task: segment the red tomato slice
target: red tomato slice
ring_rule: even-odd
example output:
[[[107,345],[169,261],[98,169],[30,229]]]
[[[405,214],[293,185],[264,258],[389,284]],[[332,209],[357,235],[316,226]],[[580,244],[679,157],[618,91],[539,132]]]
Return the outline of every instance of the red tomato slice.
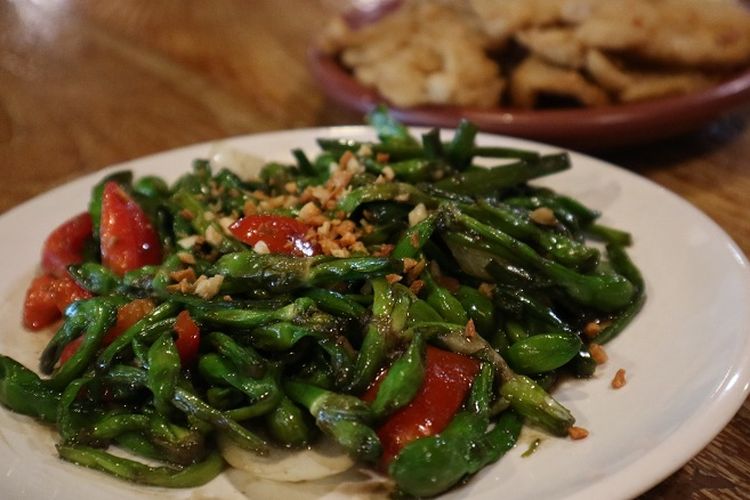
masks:
[[[82,263],[85,243],[92,235],[92,221],[89,213],[84,212],[66,221],[50,233],[43,246],[41,265],[44,271],[56,277],[60,278],[67,275],[67,265]]]
[[[59,361],[61,365],[65,363],[71,357],[76,353],[82,342],[82,337],[77,337],[67,344],[63,349],[61,353]]]
[[[23,326],[28,329],[33,330],[39,330],[51,324],[62,316],[58,308],[55,301],[53,285],[56,279],[49,275],[44,275],[36,278],[32,281],[26,293],[23,311]]]
[[[192,319],[188,311],[183,311],[178,314],[174,328],[177,335],[175,345],[179,353],[182,365],[186,366],[194,363],[197,358],[200,344],[200,331],[198,326]]]
[[[23,324],[25,328],[36,331],[46,327],[58,320],[62,315],[68,305],[75,301],[92,297],[90,293],[76,284],[68,275],[58,278],[48,275],[43,275],[34,279],[27,290],[23,312]]]
[[[280,253],[301,256],[310,256],[320,253],[319,248],[304,237],[310,228],[304,223],[290,217],[270,215],[252,215],[239,219],[229,227],[230,232],[239,240],[254,247],[260,240],[264,242],[271,253]]]
[[[426,369],[423,385],[411,403],[390,415],[377,430],[383,449],[381,465],[385,468],[405,445],[417,438],[434,435],[445,429],[461,406],[480,367],[479,362],[472,358],[428,346],[426,353]],[[377,394],[381,377],[362,396],[365,401],[371,402]]]
[[[103,193],[100,232],[102,263],[119,275],[146,265],[160,264],[162,254],[158,236],[143,210],[117,183],[110,181],[105,185]]]
[[[118,309],[116,322],[108,331],[102,340],[102,345],[106,346],[110,344],[126,330],[153,310],[155,306],[153,302],[149,299],[136,299],[122,306]],[[64,364],[78,349],[82,341],[82,337],[78,337],[66,345],[61,354],[60,359],[60,364]]]

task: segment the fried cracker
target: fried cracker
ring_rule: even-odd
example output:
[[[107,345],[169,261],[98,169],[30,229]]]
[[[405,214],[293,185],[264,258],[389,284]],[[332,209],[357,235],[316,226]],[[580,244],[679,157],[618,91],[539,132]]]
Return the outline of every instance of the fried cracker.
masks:
[[[684,94],[704,88],[713,83],[713,79],[697,71],[637,70],[627,68],[620,62],[616,61],[599,51],[591,49],[586,58],[586,69],[593,79],[604,88],[617,95],[620,101],[625,102],[639,101]]]
[[[510,89],[512,103],[518,107],[530,109],[536,106],[541,95],[549,94],[572,98],[586,106],[600,106],[609,103],[610,99],[606,92],[589,82],[577,71],[554,66],[535,56],[530,56],[519,65],[511,76]]]
[[[551,63],[568,68],[581,68],[584,64],[586,50],[583,44],[577,39],[574,31],[567,28],[546,28],[544,29],[531,29],[520,31],[515,35],[516,40],[535,55]]]

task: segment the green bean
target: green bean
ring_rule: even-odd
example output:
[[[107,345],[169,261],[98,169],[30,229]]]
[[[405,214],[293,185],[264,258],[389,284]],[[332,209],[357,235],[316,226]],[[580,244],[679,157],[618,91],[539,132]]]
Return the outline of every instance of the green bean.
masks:
[[[417,332],[413,338],[406,352],[392,364],[380,385],[376,398],[371,404],[372,410],[376,417],[381,418],[408,404],[415,396],[421,387],[425,373],[425,338]]]
[[[456,297],[459,301],[480,334],[487,338],[496,330],[495,317],[495,309],[491,300],[474,288],[463,285],[461,285],[456,293]]]
[[[166,329],[170,329],[174,324],[174,315],[176,315],[179,306],[175,303],[171,302],[164,302],[158,306],[147,315],[128,328],[109,345],[102,352],[96,360],[95,365],[98,372],[105,372],[110,367],[116,356],[132,344],[133,340],[139,336],[143,336],[155,332],[160,332]]]
[[[504,383],[501,389],[501,395],[508,400],[514,409],[533,423],[540,426],[556,435],[565,436],[575,420],[569,411],[533,381],[529,378],[521,375],[517,375]]]
[[[552,333],[535,335],[519,341],[510,346],[503,355],[514,370],[523,374],[533,374],[551,371],[564,365],[574,357],[581,350],[582,343],[577,336],[567,333]]]
[[[356,397],[344,394],[335,393],[315,386],[293,381],[287,381],[284,385],[285,391],[291,399],[307,408],[316,421],[317,426],[325,433],[335,440],[355,458],[374,463],[380,456],[382,450],[380,442],[374,430],[366,424],[372,420],[373,416],[368,404]]]
[[[303,295],[314,300],[317,306],[327,312],[356,319],[361,319],[366,316],[367,311],[364,307],[345,295],[334,291],[321,288],[314,288],[306,291]]]
[[[120,278],[113,272],[100,264],[92,262],[86,262],[79,265],[71,265],[68,269],[69,273],[79,286],[97,295],[106,295],[116,290],[120,283]]]
[[[147,386],[153,394],[154,405],[158,412],[165,415],[169,414],[172,407],[171,402],[173,398],[181,368],[179,353],[170,335],[165,333],[161,335],[157,341],[152,344],[147,353],[148,365]]]
[[[454,136],[448,147],[446,148],[448,160],[452,166],[458,170],[464,170],[470,165],[475,152],[474,149],[474,143],[477,132],[477,127],[469,121],[462,119],[457,128]]]
[[[57,410],[61,393],[42,380],[33,372],[11,358],[0,354],[0,403],[16,412],[31,416],[47,422],[55,422]]]
[[[424,245],[429,239],[437,227],[438,219],[438,215],[432,214],[405,231],[404,235],[398,241],[391,255],[394,259],[416,258]]]
[[[212,345],[217,351],[221,355],[231,362],[241,374],[255,378],[261,378],[265,373],[267,368],[265,359],[256,352],[251,346],[238,344],[233,338],[225,334],[218,332],[212,332],[205,336],[206,341]]]
[[[468,321],[468,317],[464,309],[459,300],[454,297],[448,290],[438,285],[429,271],[425,271],[422,275],[425,285],[427,295],[426,300],[447,322],[465,325]]]
[[[313,304],[312,300],[307,298],[300,298],[289,304],[279,309],[249,309],[229,308],[206,304],[202,306],[189,306],[191,317],[200,322],[214,326],[245,330],[279,321],[290,321],[302,317]]]
[[[248,450],[262,455],[268,452],[267,444],[260,438],[243,427],[223,413],[217,410],[206,403],[186,389],[178,387],[175,392],[173,403],[177,408],[185,413],[185,414],[210,423],[217,429],[223,431],[231,439],[241,447]]]
[[[58,452],[63,459],[80,465],[101,471],[136,483],[169,488],[186,488],[199,486],[208,482],[217,476],[222,470],[224,466],[223,460],[218,452],[211,453],[204,461],[181,468],[169,467],[152,467],[129,459],[118,457],[98,449],[82,446],[59,445]]]
[[[596,337],[596,343],[603,344],[610,341],[618,335],[633,319],[641,309],[646,299],[645,288],[645,284],[640,272],[630,259],[623,247],[615,244],[608,244],[607,249],[608,255],[615,270],[631,281],[636,286],[636,295],[628,305],[616,315],[600,333]]]
[[[247,251],[223,255],[210,270],[210,274],[219,274],[225,277],[222,289],[225,293],[261,288],[275,293],[292,291],[303,288],[318,287],[344,281],[350,281],[382,276],[398,270],[397,263],[387,258],[379,257],[355,257],[336,259],[325,257],[295,257],[277,254],[268,254],[264,255]]]
[[[472,170],[435,183],[438,188],[457,193],[477,195],[490,194],[501,189],[505,189],[538,177],[562,171],[570,168],[570,161],[567,153],[543,156],[536,161],[522,161],[492,168]]]
[[[393,292],[387,282],[383,279],[374,279],[372,283],[374,300],[373,305],[373,316],[368,324],[365,336],[356,361],[352,379],[347,389],[351,392],[359,392],[363,390],[372,382],[377,372],[382,366],[385,360],[390,329],[390,319],[395,303]]]
[[[77,350],[53,375],[49,382],[52,387],[61,390],[84,371],[89,363],[93,359],[102,339],[116,318],[117,311],[114,300],[108,298],[98,297],[76,303],[68,309],[68,317],[65,322],[48,344],[41,356],[40,367],[43,373],[49,373],[59,358],[64,346],[75,338],[76,334],[82,333],[83,342]]]
[[[632,245],[632,237],[630,233],[600,224],[592,224],[584,228],[586,232],[591,235],[602,240],[607,243],[626,247]]]
[[[199,369],[204,378],[213,384],[221,383],[227,384],[244,393],[249,399],[250,404],[255,406],[255,411],[266,413],[273,410],[280,402],[282,395],[274,374],[269,373],[262,378],[257,379],[238,373],[237,367],[229,361],[214,353],[210,353],[201,357],[198,364]]]
[[[410,184],[395,182],[389,183],[373,184],[355,189],[339,200],[338,208],[343,211],[348,215],[355,211],[360,205],[375,201],[396,201],[413,205],[421,203],[429,208],[433,208],[438,205],[435,200],[416,187]]]
[[[311,439],[312,432],[306,421],[300,408],[291,401],[288,397],[284,396],[275,409],[265,415],[264,420],[267,428],[274,439],[282,445],[294,447],[301,447],[307,445]]]
[[[544,274],[565,289],[568,295],[573,299],[584,305],[591,306],[604,311],[610,311],[622,308],[629,303],[635,292],[634,286],[626,279],[619,275],[585,275],[569,269],[553,261],[541,257],[525,244],[496,229],[481,223],[470,217],[455,211],[455,217],[457,221],[468,229],[475,231],[482,237],[494,242],[515,253],[520,260]]]
[[[409,131],[404,125],[393,118],[390,114],[385,106],[380,105],[367,115],[367,120],[374,128],[381,142],[388,145],[399,145],[408,146],[417,145],[417,141],[410,135]]]

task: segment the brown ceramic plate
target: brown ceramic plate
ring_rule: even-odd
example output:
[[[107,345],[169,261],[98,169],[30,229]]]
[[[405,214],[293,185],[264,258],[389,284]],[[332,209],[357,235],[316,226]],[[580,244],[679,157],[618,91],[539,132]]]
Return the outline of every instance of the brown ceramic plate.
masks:
[[[729,80],[695,93],[639,103],[608,106],[604,107],[546,110],[522,110],[500,107],[485,109],[470,107],[444,106],[424,106],[405,108],[390,106],[393,116],[408,124],[447,127],[455,127],[462,118],[470,120],[484,131],[531,139],[573,148],[594,150],[619,147],[654,141],[688,132],[708,123],[745,103],[750,102],[750,68]],[[317,47],[312,47],[309,56],[312,73],[330,98],[347,107],[364,113],[387,101],[374,90],[359,83],[347,69],[340,65],[335,57],[325,53]],[[352,25],[361,25],[374,20],[386,10],[381,11],[349,12],[347,19]]]

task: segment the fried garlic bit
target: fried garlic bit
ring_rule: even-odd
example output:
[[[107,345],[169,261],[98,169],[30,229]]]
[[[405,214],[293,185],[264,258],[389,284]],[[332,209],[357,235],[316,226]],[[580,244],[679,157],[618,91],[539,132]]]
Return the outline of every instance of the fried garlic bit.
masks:
[[[503,86],[499,68],[484,52],[484,37],[461,8],[441,3],[413,1],[381,21],[356,31],[343,31],[334,45],[342,47],[341,58],[344,64],[352,69],[358,80],[375,88],[385,97],[397,106],[411,106],[423,104],[453,104],[486,107],[498,103]]]

